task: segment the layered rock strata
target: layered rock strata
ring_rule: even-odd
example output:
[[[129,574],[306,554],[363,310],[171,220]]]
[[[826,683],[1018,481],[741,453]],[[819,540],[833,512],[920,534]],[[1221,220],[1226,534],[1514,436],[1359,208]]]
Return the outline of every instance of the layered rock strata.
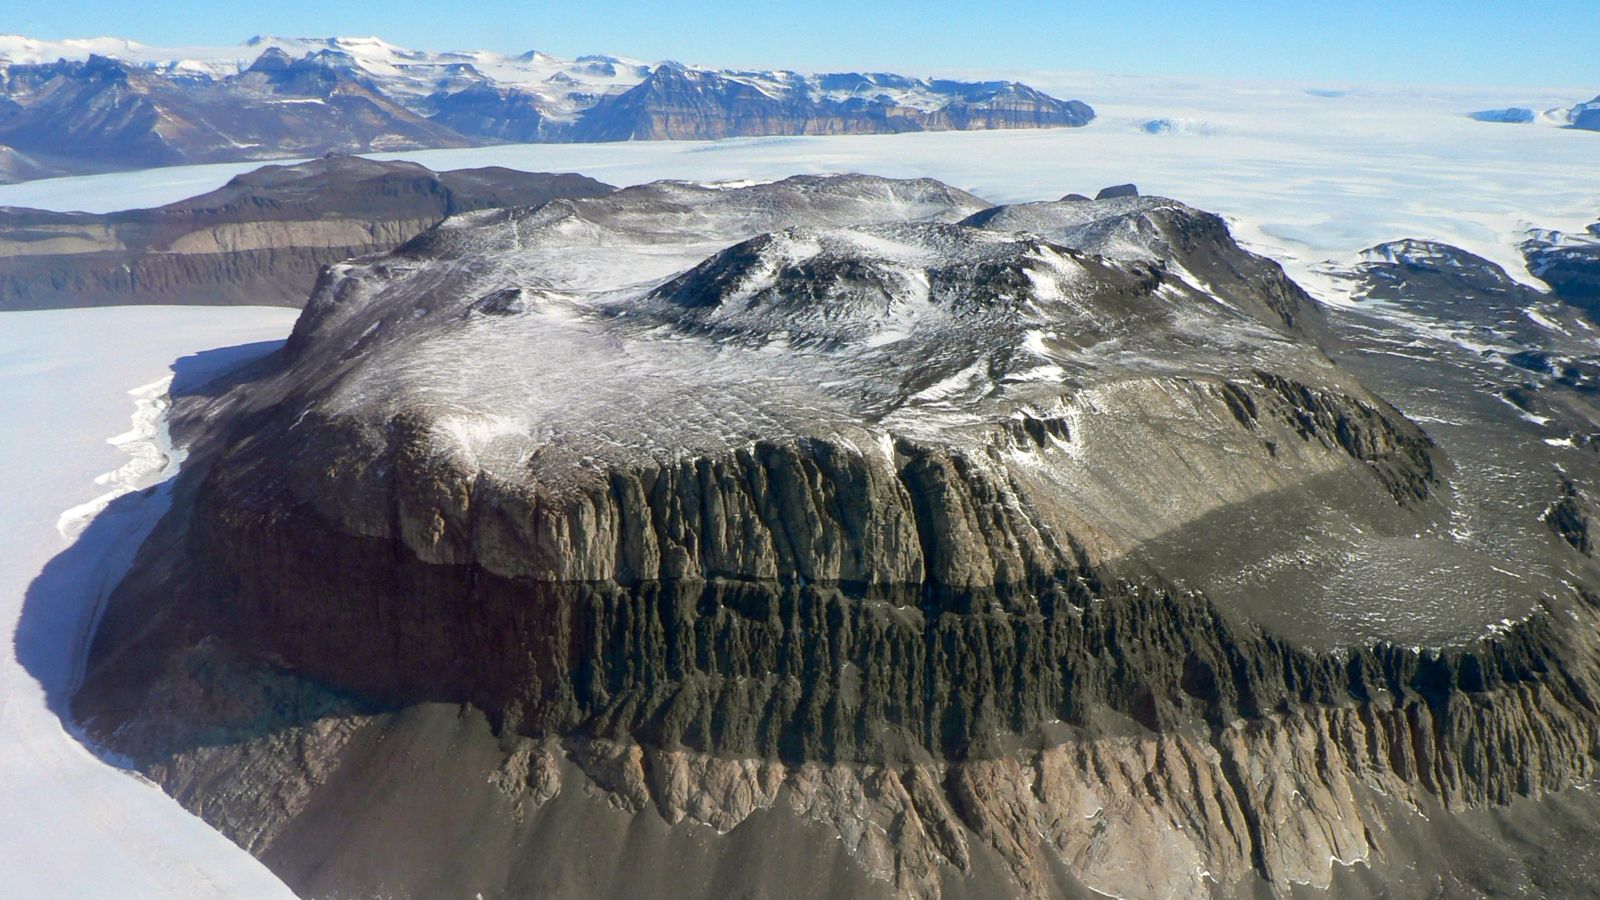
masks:
[[[578,844],[653,862],[646,894],[721,890],[921,896],[1286,894],[1360,863],[1403,886],[1408,833],[1420,820],[1557,792],[1592,777],[1600,712],[1592,565],[1530,519],[1578,580],[1482,622],[1422,603],[1384,640],[1349,640],[1305,584],[1272,619],[1237,601],[1225,579],[1178,584],[1168,573],[1221,515],[1270,508],[1275,526],[1252,551],[1292,556],[1307,534],[1450,545],[1451,465],[1421,430],[1322,355],[1315,307],[1270,263],[1241,251],[1216,221],[1156,197],[996,209],[944,185],[844,176],[729,189],[670,184],[452,219],[390,255],[328,272],[279,357],[179,405],[177,426],[193,452],[169,515],[107,607],[75,707],[90,732],[309,893],[637,893],[626,877],[556,860]],[[1278,621],[1319,622],[1320,643],[1286,639]],[[1413,646],[1421,635],[1459,634],[1442,648]],[[1238,553],[1217,533],[1210,554]]]
[[[321,268],[346,259],[390,250],[450,215],[484,208],[537,205],[556,198],[605,194],[611,187],[581,176],[530,173],[494,168],[435,173],[417,164],[334,157],[291,166],[271,166],[237,177],[216,191],[163,207],[98,215],[0,208],[0,309],[36,309],[121,304],[303,304]]]

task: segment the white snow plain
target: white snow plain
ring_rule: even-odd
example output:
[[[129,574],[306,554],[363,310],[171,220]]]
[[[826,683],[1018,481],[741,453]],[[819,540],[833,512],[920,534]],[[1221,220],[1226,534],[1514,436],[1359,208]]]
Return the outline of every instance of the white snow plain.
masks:
[[[165,480],[175,470],[160,413],[175,361],[185,380],[257,353],[286,336],[297,312],[278,308],[121,307],[83,310],[0,313],[0,537],[0,788],[0,898],[265,898],[293,896],[266,868],[153,786],[102,762],[66,730],[58,713],[73,685],[99,601],[127,565],[136,546],[167,506],[163,487],[124,497]],[[70,508],[100,516],[62,516]]]
[[[392,154],[440,169],[493,165],[548,171],[577,171],[621,185],[667,178],[707,181],[772,180],[793,174],[856,171],[886,176],[931,176],[999,203],[1053,198],[1124,181],[1226,215],[1242,241],[1284,262],[1294,276],[1329,303],[1344,299],[1325,269],[1357,261],[1361,250],[1396,238],[1425,238],[1462,246],[1527,279],[1516,245],[1535,227],[1578,231],[1600,215],[1600,132],[1472,121],[1467,111],[1507,106],[1552,109],[1592,96],[1594,87],[1556,90],[1285,85],[1054,73],[967,73],[955,77],[1016,78],[1059,96],[1085,99],[1101,116],[1083,129],[581,145],[521,145]],[[76,556],[95,564],[54,573],[60,608],[23,642],[35,661],[31,673],[7,650],[0,655],[0,896],[263,897],[287,894],[265,869],[153,788],[100,762],[67,733],[50,705],[70,684],[95,601],[163,507],[159,489],[154,496],[114,504],[83,533]],[[0,314],[0,494],[7,506],[0,518],[0,621],[14,629],[28,586],[68,544],[57,525],[76,528],[81,517],[62,514],[167,467],[152,418],[169,365],[182,354],[286,335],[295,313],[286,309],[122,309]],[[47,180],[0,187],[0,205],[102,211],[158,205],[202,193],[264,163],[248,162]],[[1158,119],[1183,124],[1153,135],[1143,126]],[[134,458],[106,441],[114,435],[145,456]],[[123,471],[98,485],[97,475]]]

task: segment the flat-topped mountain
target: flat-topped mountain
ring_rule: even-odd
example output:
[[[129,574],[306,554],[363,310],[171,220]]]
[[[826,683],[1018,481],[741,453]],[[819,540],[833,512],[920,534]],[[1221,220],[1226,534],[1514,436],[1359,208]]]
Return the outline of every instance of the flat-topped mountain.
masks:
[[[1528,884],[1482,811],[1516,803],[1520,822],[1547,821],[1544,797],[1591,777],[1600,736],[1597,568],[1583,547],[1591,473],[1518,475],[1556,511],[1476,494],[1457,469],[1478,464],[1461,429],[1439,443],[1324,351],[1352,352],[1377,380],[1390,375],[1271,262],[1239,248],[1218,218],[1159,196],[998,206],[937,182],[847,175],[731,187],[670,182],[451,217],[388,254],[330,267],[281,353],[177,403],[174,427],[191,454],[166,517],[109,601],[74,708],[88,730],[307,894],[676,895],[696,884],[721,893],[896,896],[1288,894],[1310,884],[1375,895],[1450,886],[1513,891]]]
[[[1600,131],[1600,95],[1592,100],[1575,106],[1569,111],[1568,119],[1572,127],[1580,129]]]
[[[390,250],[448,216],[485,208],[537,206],[555,198],[602,196],[613,188],[579,175],[530,173],[495,167],[437,173],[414,163],[331,157],[290,166],[270,166],[238,176],[216,191],[158,208],[95,215],[0,207],[0,309],[35,309],[125,304],[303,304],[322,266],[353,257]]]
[[[1056,99],[1020,83],[914,79],[880,72],[809,75],[785,71],[731,71],[594,56],[567,61],[543,54],[429,53],[398,48],[374,39],[255,39],[236,47],[163,50],[111,39],[51,43],[0,35],[0,178],[8,181],[62,174],[208,162],[513,142],[717,139],[732,136],[895,133],[911,131],[1082,126],[1095,115],[1081,101]]]

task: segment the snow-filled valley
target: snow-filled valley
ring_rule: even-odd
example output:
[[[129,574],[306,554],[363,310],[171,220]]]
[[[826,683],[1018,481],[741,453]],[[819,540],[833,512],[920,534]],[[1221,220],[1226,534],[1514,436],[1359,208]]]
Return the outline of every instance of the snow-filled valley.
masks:
[[[1551,107],[1583,98],[1582,89],[1548,91],[1249,84],[1043,73],[1025,76],[1044,90],[1088,99],[1102,115],[1083,129],[570,145],[515,145],[393,154],[438,169],[499,165],[528,170],[575,171],[623,186],[662,178],[730,182],[775,179],[798,173],[857,171],[890,176],[931,176],[998,204],[1050,198],[1124,182],[1226,215],[1242,242],[1286,264],[1292,275],[1326,303],[1345,303],[1344,288],[1326,267],[1352,263],[1368,246],[1403,238],[1437,239],[1473,251],[1529,281],[1516,246],[1532,228],[1579,230],[1600,215],[1600,135],[1550,126],[1475,122],[1466,112],[1498,106]],[[157,790],[104,763],[76,742],[57,716],[99,596],[163,509],[160,489],[113,502],[118,491],[155,485],[171,472],[159,425],[164,381],[175,371],[185,378],[262,351],[288,333],[295,311],[251,308],[113,308],[45,313],[0,313],[0,448],[7,463],[0,478],[5,514],[0,520],[0,620],[9,636],[21,617],[24,627],[0,655],[0,896],[261,897],[287,893],[267,870]],[[102,211],[161,204],[202,193],[261,163],[239,163],[47,180],[0,187],[0,205]]]

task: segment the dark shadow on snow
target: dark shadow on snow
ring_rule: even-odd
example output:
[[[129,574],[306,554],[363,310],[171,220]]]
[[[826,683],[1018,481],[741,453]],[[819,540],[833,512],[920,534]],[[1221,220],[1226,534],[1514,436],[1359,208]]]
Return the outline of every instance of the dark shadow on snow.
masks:
[[[170,507],[174,477],[117,498],[96,516],[71,545],[49,561],[27,589],[13,642],[17,660],[43,686],[49,708],[62,719],[69,731],[82,738],[72,722],[70,703],[78,684],[103,603],[124,575],[144,540]],[[208,350],[182,357],[169,366],[174,375],[170,393],[173,401],[188,396],[217,396],[285,343],[276,339]]]

